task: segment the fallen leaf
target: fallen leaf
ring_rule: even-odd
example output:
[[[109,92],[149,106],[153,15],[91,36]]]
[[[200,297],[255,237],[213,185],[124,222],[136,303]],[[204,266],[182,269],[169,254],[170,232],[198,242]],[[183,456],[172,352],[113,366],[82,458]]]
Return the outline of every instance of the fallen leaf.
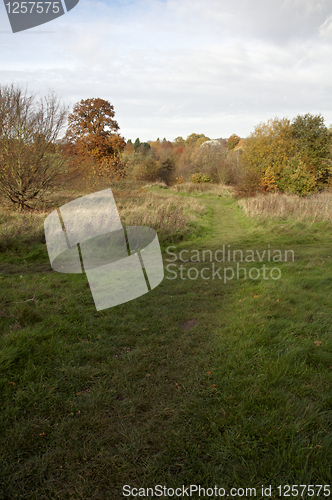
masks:
[[[210,387],[212,388],[216,387],[216,384],[214,384]]]
[[[208,374],[209,374],[213,373],[210,371],[205,372]]]
[[[46,435],[44,431],[43,433],[40,433],[39,436],[45,436]]]

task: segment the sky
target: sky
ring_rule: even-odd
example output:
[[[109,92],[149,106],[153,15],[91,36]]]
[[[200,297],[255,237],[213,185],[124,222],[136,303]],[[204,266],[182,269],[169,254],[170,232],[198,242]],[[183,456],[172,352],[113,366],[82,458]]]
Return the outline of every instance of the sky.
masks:
[[[328,127],[332,124],[332,0],[80,0],[79,4],[68,13],[46,24],[18,33],[12,34],[4,3],[0,3],[0,86],[13,83],[44,94],[53,89],[70,110],[81,99],[97,97],[107,100],[113,105],[121,134],[126,139],[146,141],[165,138],[172,141],[179,136],[185,137],[194,132],[213,138],[228,138],[233,132],[244,138],[254,131],[255,126],[277,116],[292,119],[299,114],[322,114]]]

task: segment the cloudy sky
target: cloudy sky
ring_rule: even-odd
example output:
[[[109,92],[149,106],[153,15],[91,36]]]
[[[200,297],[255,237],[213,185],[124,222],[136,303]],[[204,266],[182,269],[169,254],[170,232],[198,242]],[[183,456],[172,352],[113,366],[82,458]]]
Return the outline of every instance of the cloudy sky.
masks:
[[[327,127],[332,124],[332,0],[80,0],[79,4],[67,14],[39,27],[12,34],[4,3],[0,3],[0,85],[13,83],[27,85],[30,90],[44,92],[51,88],[71,107],[81,99],[99,97],[110,101],[114,106],[121,133],[126,139],[154,140],[158,137],[171,140],[180,135],[185,138],[192,132],[203,133],[211,138],[227,137],[234,133],[246,138],[258,123],[277,116],[292,118],[302,113],[323,114]]]

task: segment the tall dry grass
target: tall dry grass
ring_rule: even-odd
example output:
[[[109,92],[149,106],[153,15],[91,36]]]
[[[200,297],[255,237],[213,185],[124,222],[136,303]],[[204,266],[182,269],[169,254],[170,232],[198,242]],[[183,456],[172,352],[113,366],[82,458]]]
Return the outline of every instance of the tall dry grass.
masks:
[[[157,192],[151,192],[133,185],[112,189],[123,225],[144,225],[154,228],[158,233],[160,241],[173,241],[181,239],[190,233],[195,231],[195,227],[207,209],[198,201],[186,198],[180,198],[175,195],[167,192],[167,196]],[[53,195],[52,200],[50,198],[48,208],[22,213],[18,212],[7,206],[0,206],[0,251],[5,251],[9,249],[19,249],[23,246],[37,243],[45,243],[44,228],[44,221],[48,214],[56,208],[78,197],[88,193],[79,193],[74,194],[70,191],[62,191]]]
[[[294,220],[311,222],[320,221],[332,221],[332,193],[328,192],[321,193],[305,197],[300,197],[296,195],[272,193],[268,194],[260,194],[253,197],[240,200],[240,203],[244,208],[248,216],[264,219]]]
[[[210,194],[217,196],[233,195],[233,191],[232,187],[221,184],[207,183],[202,183],[182,182],[184,183],[177,184],[171,187],[170,190],[172,192],[185,192],[193,194],[197,194],[201,193]]]
[[[32,243],[44,243],[45,241],[43,222],[49,212],[39,211],[33,211],[25,213],[22,213],[2,207],[0,210],[0,252],[3,252],[9,249],[14,249]]]
[[[167,192],[167,196],[154,192],[144,192],[135,198],[125,199],[120,198],[117,204],[121,219],[124,225],[145,225],[157,230],[161,241],[181,239],[193,232],[196,225],[199,220],[206,212],[206,207],[196,200],[185,198],[180,198]]]

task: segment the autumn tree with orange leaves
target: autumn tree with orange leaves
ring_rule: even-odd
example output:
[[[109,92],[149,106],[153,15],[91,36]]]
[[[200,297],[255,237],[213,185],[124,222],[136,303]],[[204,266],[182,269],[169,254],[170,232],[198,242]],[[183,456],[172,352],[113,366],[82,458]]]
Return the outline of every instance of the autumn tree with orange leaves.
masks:
[[[125,166],[120,159],[120,155],[126,144],[124,138],[119,135],[119,125],[114,119],[115,114],[113,105],[109,102],[100,98],[92,98],[90,99],[82,100],[74,106],[73,111],[69,116],[68,121],[68,128],[66,134],[67,150],[74,158],[74,168],[81,172],[82,170],[90,177],[120,178],[125,177]]]

